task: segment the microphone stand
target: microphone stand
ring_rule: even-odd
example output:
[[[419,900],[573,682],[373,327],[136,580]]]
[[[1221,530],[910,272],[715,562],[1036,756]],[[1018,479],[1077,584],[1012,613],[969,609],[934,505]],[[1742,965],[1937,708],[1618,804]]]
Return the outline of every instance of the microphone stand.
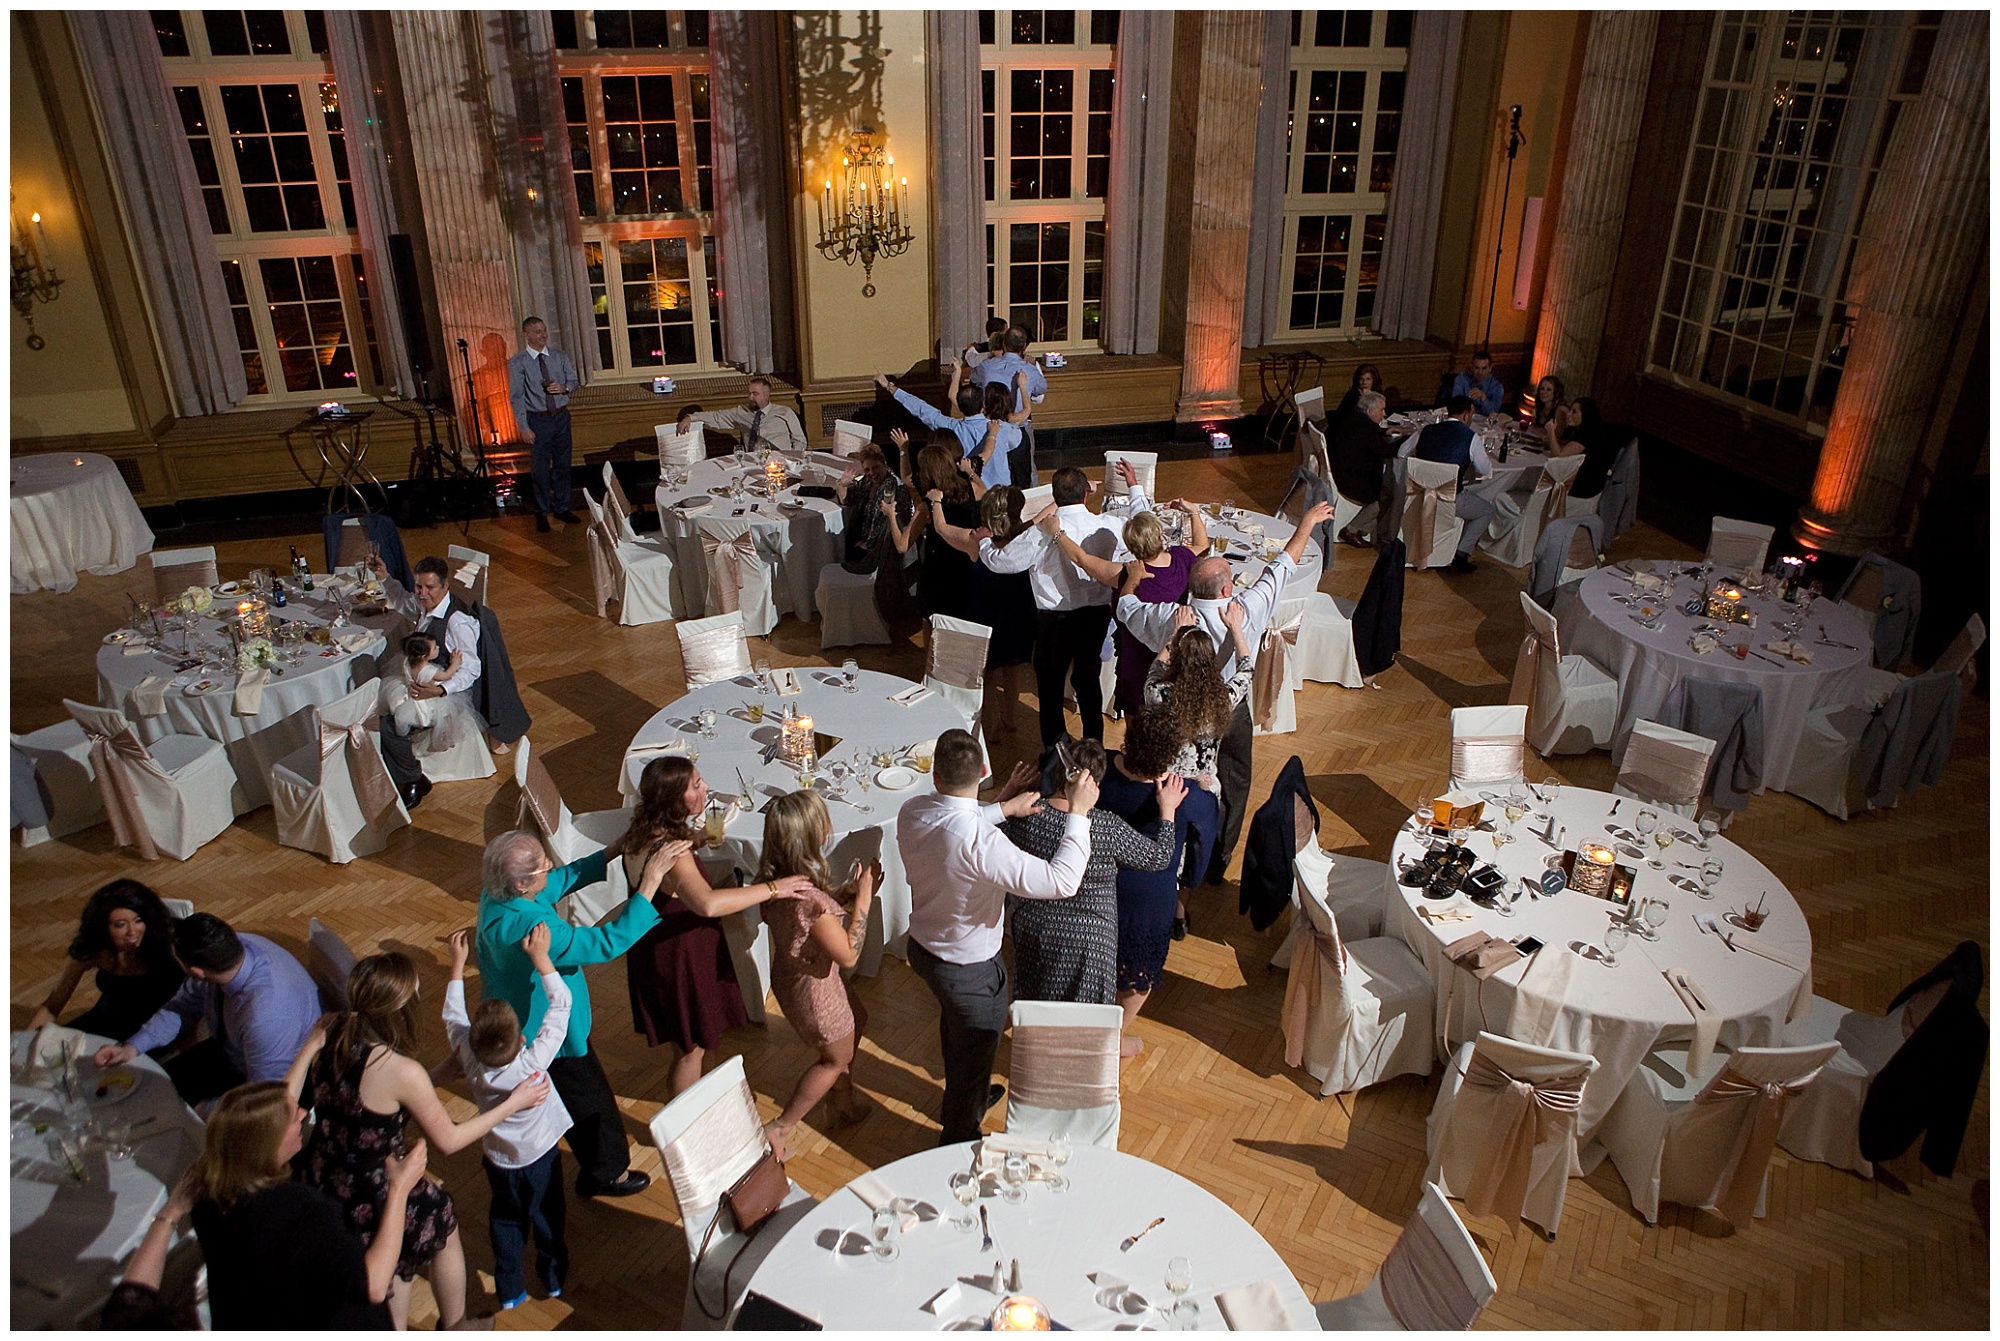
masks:
[[[1494,308],[1497,300],[1497,287],[1504,244],[1504,236],[1512,173],[1518,149],[1526,142],[1520,128],[1523,106],[1517,104],[1510,107],[1510,123],[1506,148],[1507,162],[1499,224],[1496,240],[1495,264],[1489,294],[1489,309],[1482,347],[1490,351]]]

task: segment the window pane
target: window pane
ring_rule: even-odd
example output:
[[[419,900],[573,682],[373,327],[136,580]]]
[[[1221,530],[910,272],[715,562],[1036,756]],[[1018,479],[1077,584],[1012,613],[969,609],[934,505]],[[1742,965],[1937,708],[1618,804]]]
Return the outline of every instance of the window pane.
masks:
[[[1090,11],[1090,42],[1094,45],[1116,46],[1121,11],[1100,9]]]
[[[283,11],[264,10],[260,11],[245,11],[243,16],[247,29],[251,53],[259,56],[288,55],[291,51],[289,35],[286,25],[286,17]]]
[[[1044,20],[1044,34],[1046,42],[1051,45],[1075,45],[1075,12],[1071,10],[1045,11]]]
[[[573,50],[579,46],[576,11],[551,11],[551,19],[555,45],[560,50]]]
[[[204,28],[210,54],[217,56],[240,56],[250,54],[250,40],[244,25],[242,11],[203,11]]]
[[[151,15],[156,36],[163,57],[184,57],[191,54],[184,21],[180,11],[152,11]]]

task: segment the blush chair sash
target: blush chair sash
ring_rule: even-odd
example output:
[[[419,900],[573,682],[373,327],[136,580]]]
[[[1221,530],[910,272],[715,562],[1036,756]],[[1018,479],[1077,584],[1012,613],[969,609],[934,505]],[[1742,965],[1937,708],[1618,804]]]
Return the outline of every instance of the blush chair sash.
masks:
[[[929,636],[927,677],[949,684],[973,690],[982,689],[989,638],[959,630],[939,627],[933,624]]]
[[[1042,1024],[1014,1026],[1012,1062],[1008,1079],[1014,1097],[1024,1103],[1043,1108],[1074,1110],[1106,1107],[1119,1102],[1119,1029],[1106,1027]]]
[[[562,801],[557,787],[541,760],[539,754],[531,753],[527,761],[525,784],[522,790],[521,814],[531,820],[545,841],[553,839],[561,828]]]
[[[369,728],[376,723],[372,717],[346,726],[320,719],[320,754],[323,762],[344,747],[346,751],[349,775],[356,797],[371,825],[380,821],[384,815],[396,809],[398,799],[395,787],[378,748],[372,742]]]
[[[1451,753],[1451,777],[1462,783],[1473,783],[1520,776],[1524,763],[1524,739],[1519,736],[1467,736],[1453,738]]]
[[[663,1159],[679,1200],[684,1225],[690,1242],[698,1243],[715,1214],[721,1197],[761,1156],[767,1144],[748,1083],[741,1080],[735,1090],[719,1098],[689,1125],[682,1135],[662,1150]]]
[[[1573,480],[1573,476],[1561,478],[1550,476],[1550,488],[1545,498],[1538,529],[1544,529],[1552,522],[1563,517],[1566,510],[1566,502]]]
[[[1672,742],[1634,732],[1628,741],[1628,749],[1617,781],[1642,799],[1662,804],[1687,805],[1697,801],[1705,783],[1709,760],[1703,753]]]
[[[1474,1214],[1498,1213],[1508,1220],[1519,1218],[1525,1204],[1535,1148],[1572,1131],[1588,1072],[1531,1082],[1515,1078],[1475,1048],[1465,1074],[1466,1085],[1502,1093],[1502,1099],[1482,1140],[1473,1180],[1463,1196],[1468,1210]]]
[[[703,529],[700,536],[707,572],[706,614],[712,616],[740,611],[744,564],[757,562],[755,543],[748,530],[731,538],[721,538]]]
[[[115,734],[107,734],[86,725],[85,730],[90,742],[90,759],[117,845],[135,847],[143,860],[155,860],[159,855],[139,805],[132,770],[143,769],[158,773],[160,769],[128,724]]]
[[[1593,569],[1598,566],[1598,556],[1591,533],[1586,527],[1579,526],[1572,535],[1564,562],[1564,567],[1570,569]]]
[[[1345,948],[1337,933],[1321,933],[1300,913],[1295,913],[1295,936],[1310,937],[1317,958],[1294,951],[1287,967],[1288,974],[1283,1011],[1286,1064],[1295,1067],[1303,1065],[1305,1043],[1310,1022],[1322,1009],[1324,988],[1318,966],[1322,963],[1344,977],[1347,961]]]
[[[1455,503],[1458,491],[1458,483],[1455,477],[1438,486],[1427,488],[1414,478],[1408,480],[1405,496],[1405,515],[1414,517],[1412,541],[1408,549],[1413,561],[1427,561],[1432,550],[1439,510],[1443,502]]]
[[[1441,1240],[1420,1212],[1413,1214],[1379,1270],[1377,1278],[1387,1309],[1406,1331],[1470,1330],[1482,1308]]]
[[[1559,644],[1554,635],[1546,636],[1531,623],[1518,651],[1507,702],[1530,707],[1532,713],[1541,673],[1543,655],[1550,657],[1553,664],[1560,665]]]
[[[180,595],[191,586],[213,587],[219,580],[216,560],[212,558],[201,561],[155,566],[153,570],[157,599],[163,602]]]
[[[1816,1067],[1805,1076],[1786,1082],[1754,1083],[1726,1067],[1695,1099],[1695,1104],[1750,1103],[1752,1112],[1739,1128],[1716,1199],[1715,1210],[1739,1228],[1751,1222],[1772,1151],[1777,1139],[1786,1105],[1812,1082],[1821,1068]]]
[[[608,604],[616,594],[613,560],[610,555],[615,553],[615,546],[603,537],[601,528],[593,524],[588,530],[586,535],[596,615],[601,618],[606,617]]]
[[[685,669],[690,685],[750,672],[751,668],[742,626],[736,623],[688,634],[684,620],[680,630]]]
[[[1289,660],[1303,621],[1303,613],[1283,626],[1273,625],[1267,629],[1260,642],[1257,660],[1253,673],[1251,695],[1253,720],[1257,726],[1268,731],[1276,724],[1283,695],[1289,686]]]

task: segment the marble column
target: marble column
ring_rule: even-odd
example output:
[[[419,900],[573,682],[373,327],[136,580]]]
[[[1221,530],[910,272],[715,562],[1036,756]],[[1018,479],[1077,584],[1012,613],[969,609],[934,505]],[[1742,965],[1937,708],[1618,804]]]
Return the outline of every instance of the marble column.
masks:
[[[1571,396],[1588,390],[1601,338],[1618,257],[1631,176],[1644,109],[1658,18],[1653,10],[1593,12],[1576,101],[1535,342],[1529,398],[1543,376],[1556,375]]]
[[[1232,418],[1242,414],[1240,369],[1264,42],[1264,17],[1261,12],[1224,10],[1176,13],[1174,126],[1191,126],[1192,135],[1176,136],[1176,152],[1187,156],[1176,170],[1184,179],[1169,189],[1169,209],[1185,208],[1185,264],[1177,274],[1169,265],[1170,283],[1183,289],[1183,390],[1175,411],[1177,421]]]
[[[1823,551],[1852,556],[1893,545],[1898,519],[1934,404],[1935,387],[1974,283],[1987,235],[1989,176],[1988,14],[1982,11],[1945,11],[1921,97],[1898,119],[1863,221],[1848,296],[1856,312],[1854,333],[1809,499],[1793,531],[1801,541]]]

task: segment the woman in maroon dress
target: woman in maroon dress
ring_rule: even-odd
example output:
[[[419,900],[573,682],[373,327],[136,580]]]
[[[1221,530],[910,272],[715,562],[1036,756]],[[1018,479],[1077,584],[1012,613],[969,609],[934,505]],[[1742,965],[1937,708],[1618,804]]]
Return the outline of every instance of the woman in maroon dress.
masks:
[[[635,1028],[653,1047],[669,1041],[680,1051],[667,1077],[670,1099],[701,1077],[705,1052],[718,1044],[724,1032],[749,1022],[721,919],[777,895],[798,895],[813,888],[810,878],[790,877],[739,887],[715,888],[694,851],[677,859],[653,901],[661,919],[625,956]],[[708,802],[708,787],[692,762],[681,756],[664,756],[649,763],[641,775],[639,800],[623,844],[627,883],[636,889],[647,857],[660,842],[684,838],[701,843],[705,836],[699,828]]]

